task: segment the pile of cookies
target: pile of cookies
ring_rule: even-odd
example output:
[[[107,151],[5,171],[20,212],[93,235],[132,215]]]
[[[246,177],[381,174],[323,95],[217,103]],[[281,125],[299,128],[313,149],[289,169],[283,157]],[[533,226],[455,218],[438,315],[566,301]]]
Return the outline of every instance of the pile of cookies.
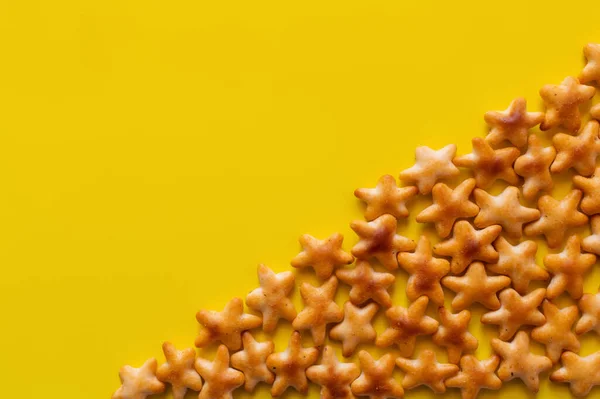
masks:
[[[137,368],[126,366],[120,370],[121,385],[113,399],[140,399],[163,392],[170,383],[174,399],[182,399],[188,389],[199,392],[199,399],[232,398],[232,391],[242,386],[251,393],[260,382],[270,385],[274,398],[291,387],[306,394],[309,381],[321,386],[321,398],[401,398],[405,391],[424,384],[439,394],[449,388],[460,388],[464,399],[474,399],[481,389],[500,389],[504,382],[519,378],[530,390],[537,392],[541,375],[548,374],[551,381],[569,384],[574,395],[583,396],[600,383],[600,352],[580,357],[580,334],[600,333],[600,293],[583,293],[583,280],[600,254],[600,169],[596,165],[600,150],[599,123],[600,103],[590,109],[590,120],[580,112],[597,92],[592,84],[600,84],[600,44],[587,44],[584,52],[588,61],[579,78],[567,77],[561,84],[544,86],[540,91],[546,112],[527,112],[525,99],[515,99],[506,110],[485,113],[485,120],[491,128],[486,138],[473,138],[471,154],[457,156],[455,144],[436,150],[425,147],[416,148],[416,164],[400,173],[400,179],[410,186],[398,187],[394,176],[383,176],[374,188],[356,189],[355,196],[366,203],[365,219],[350,224],[359,238],[349,254],[342,249],[343,236],[337,233],[322,241],[307,234],[299,238],[303,250],[290,262],[294,268],[312,268],[321,283],[317,287],[305,282],[298,287],[305,307],[298,313],[289,297],[295,286],[295,274],[290,271],[275,273],[265,265],[258,266],[259,287],[246,296],[245,305],[262,316],[245,313],[243,299],[233,298],[221,312],[202,310],[195,315],[202,328],[194,344],[199,347],[220,343],[214,361],[198,357],[194,348],[179,350],[167,342],[162,346],[167,361],[159,366],[154,358]],[[398,220],[409,217],[407,202],[418,195],[431,195],[431,204],[415,216],[418,223],[432,224],[441,241],[433,246],[425,234],[415,241],[397,233]],[[484,360],[472,355],[479,344],[468,328],[471,319],[470,306],[477,303],[488,309],[480,323],[497,326],[497,337],[490,340],[494,355]],[[250,331],[261,328],[266,334],[274,331],[282,318],[290,322],[294,330],[286,350],[275,353],[273,341],[258,342]],[[341,341],[343,357],[349,357],[367,343],[383,349],[395,346],[399,349],[376,358],[364,348],[358,352],[359,363],[341,361],[326,340]],[[395,306],[388,290],[396,281],[394,271],[401,267],[409,276],[405,289],[409,307]],[[552,197],[553,176],[573,168],[573,189],[561,199]],[[433,350],[414,351],[417,336],[430,336],[432,343],[446,350],[448,363],[439,363]],[[543,237],[552,252],[544,257],[543,267],[535,263],[537,244],[529,238]],[[349,299],[341,308],[333,299],[340,282],[350,287]],[[389,326],[378,335],[371,322],[379,310],[383,310]],[[440,181],[458,177],[461,168],[471,169],[473,175],[452,188]],[[530,339],[546,346],[545,356],[530,352]],[[553,142],[544,147],[542,135],[530,134],[529,130],[538,125]],[[498,179],[508,184],[498,196],[487,191]],[[592,234],[583,239],[574,229],[591,223]],[[576,304],[560,308],[555,299],[564,294]],[[455,294],[449,309],[444,306],[444,287]],[[301,339],[309,332],[314,346],[305,347]],[[391,376],[397,366],[404,374],[401,382]],[[432,304],[439,309],[435,318],[425,313]],[[537,200],[537,207],[522,205]],[[544,288],[530,288],[531,281]]]

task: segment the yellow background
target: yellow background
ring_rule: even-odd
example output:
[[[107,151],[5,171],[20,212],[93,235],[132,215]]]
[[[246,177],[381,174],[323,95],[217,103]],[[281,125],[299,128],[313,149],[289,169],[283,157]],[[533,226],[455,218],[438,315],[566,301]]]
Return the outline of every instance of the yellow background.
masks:
[[[528,97],[531,109],[542,109],[536,92],[545,83],[559,83],[567,74],[577,74],[583,65],[582,45],[600,40],[599,7],[593,0],[581,2],[504,0],[496,2],[371,1],[233,2],[192,0],[0,1],[0,277],[2,398],[107,398],[119,386],[117,371],[122,364],[140,365],[150,355],[162,360],[160,344],[169,339],[179,347],[191,345],[198,328],[194,315],[201,308],[220,310],[231,296],[243,296],[256,285],[256,265],[262,261],[276,270],[290,269],[289,260],[299,251],[297,236],[306,232],[322,237],[341,230],[348,249],[355,240],[347,224],[361,215],[361,207],[352,194],[354,188],[373,185],[382,173],[394,174],[412,164],[416,145],[440,146],[454,142],[462,153],[471,152],[470,138],[485,132],[482,114],[489,109],[504,109],[515,96]],[[563,397],[567,387],[542,383],[542,397]],[[509,383],[501,393],[528,396],[521,383]],[[277,336],[277,350],[285,348],[289,327],[286,323]],[[403,303],[404,272],[400,272],[394,302]],[[597,270],[586,284],[588,292],[597,288]],[[594,336],[584,339],[586,354],[594,349]],[[420,388],[406,397],[433,396]],[[493,333],[472,322],[480,337]],[[411,223],[406,234],[417,237],[416,227]],[[477,354],[489,354],[486,340]],[[264,386],[256,397],[269,397]],[[306,272],[298,280],[311,280]],[[236,397],[250,398],[239,390]]]

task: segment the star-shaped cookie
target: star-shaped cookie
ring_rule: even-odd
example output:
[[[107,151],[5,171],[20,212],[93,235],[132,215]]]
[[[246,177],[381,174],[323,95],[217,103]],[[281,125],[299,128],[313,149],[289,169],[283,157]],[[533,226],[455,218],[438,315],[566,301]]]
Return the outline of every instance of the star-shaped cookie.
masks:
[[[423,350],[416,359],[397,358],[396,363],[399,368],[405,372],[405,375],[402,384],[405,389],[411,389],[418,386],[423,385],[427,386],[432,389],[435,393],[442,393],[446,391],[446,387],[444,383],[445,379],[456,374],[459,369],[457,365],[453,364],[444,364],[437,362],[435,353],[431,350]]]
[[[322,399],[354,399],[350,386],[353,381],[360,375],[360,368],[354,363],[343,363],[338,360],[332,347],[326,345],[323,350],[322,359],[320,364],[311,366],[306,370],[306,375],[311,381],[321,386],[320,394]]]
[[[416,156],[416,162],[414,166],[401,172],[400,179],[404,181],[416,184],[421,194],[429,194],[437,181],[458,176],[460,172],[453,163],[452,160],[456,153],[457,148],[455,144],[450,144],[437,151],[425,146],[417,147],[415,152]]]
[[[162,393],[166,386],[156,378],[157,360],[153,358],[146,361],[140,368],[136,368],[129,366],[123,366],[118,373],[122,384],[112,396],[112,399],[146,399],[148,396]]]
[[[370,222],[360,221],[353,221],[350,226],[356,233],[360,239],[352,249],[352,254],[359,259],[367,260],[373,257],[389,270],[394,270],[398,268],[396,256],[398,252],[409,251],[414,249],[415,245],[414,241],[400,235],[396,234],[397,225],[397,221],[392,215],[386,214]]]
[[[566,291],[575,299],[579,299],[583,294],[583,277],[589,270],[596,260],[596,255],[585,253],[581,254],[581,237],[577,235],[572,235],[568,240],[563,251],[555,254],[549,254],[544,257],[544,263],[546,268],[553,276],[547,288],[546,296],[550,299],[558,297],[562,293]]]
[[[156,375],[161,382],[168,383],[172,386],[173,399],[183,399],[188,389],[199,392],[202,388],[203,384],[200,376],[194,368],[194,364],[196,356],[196,351],[192,348],[187,348],[183,350],[177,350],[175,346],[169,342],[164,342],[162,347],[166,362],[157,368]]]
[[[366,343],[372,343],[376,337],[376,332],[372,324],[372,320],[379,308],[376,303],[370,303],[360,309],[349,301],[344,304],[344,318],[342,322],[332,328],[329,335],[332,339],[342,342],[342,350],[343,356],[348,357],[352,355],[359,344]]]
[[[335,268],[352,263],[354,259],[351,255],[342,249],[343,235],[339,233],[335,233],[326,239],[320,240],[308,234],[301,235],[299,241],[303,249],[291,262],[291,265],[296,268],[303,268],[312,267],[317,275],[321,280],[325,280],[332,276]]]
[[[584,238],[583,238],[581,246],[584,251],[593,253],[600,256],[600,215],[596,215],[591,218],[591,226],[592,234]]]
[[[336,272],[338,279],[351,286],[349,297],[353,304],[360,305],[370,299],[387,308],[392,305],[392,301],[389,292],[386,290],[395,282],[395,275],[388,273],[375,271],[368,261],[361,260],[357,260],[355,268],[351,269],[341,269]]]
[[[586,177],[575,175],[573,178],[573,182],[574,186],[583,191],[583,198],[580,205],[582,211],[589,216],[600,213],[600,167],[597,167],[592,176]]]
[[[581,83],[587,83],[594,82],[600,84],[600,44],[594,43],[589,43],[584,46],[584,54],[587,60],[587,64],[582,71],[579,77]]]
[[[521,238],[523,225],[532,221],[539,219],[541,213],[536,209],[524,207],[519,201],[520,193],[518,188],[514,186],[509,186],[500,194],[496,196],[492,196],[485,191],[480,189],[475,189],[474,194],[477,205],[481,208],[474,221],[475,228],[483,228],[495,225],[500,225],[505,233],[510,237],[517,239]]]
[[[508,276],[512,281],[512,286],[518,293],[523,295],[527,292],[530,282],[534,280],[539,281],[544,281],[548,279],[549,275],[547,271],[536,263],[537,244],[533,241],[524,241],[514,246],[509,243],[504,237],[499,236],[494,243],[494,246],[500,255],[497,263],[487,265],[487,269],[495,273]]]
[[[403,269],[409,274],[406,290],[407,297],[411,302],[423,295],[427,296],[432,302],[438,305],[443,305],[444,301],[444,293],[440,281],[450,270],[450,264],[446,259],[433,258],[430,241],[425,235],[421,235],[414,253],[405,252],[398,254],[398,262]]]
[[[453,225],[457,219],[464,218],[470,218],[476,216],[479,211],[479,207],[468,199],[476,184],[475,179],[469,178],[462,182],[453,190],[443,183],[437,183],[433,188],[432,194],[433,204],[421,211],[416,217],[416,221],[420,223],[434,223],[437,234],[442,238],[446,238],[451,233]]]
[[[458,364],[464,352],[474,351],[478,346],[478,341],[468,330],[469,323],[471,319],[471,313],[467,310],[463,310],[457,314],[453,314],[442,306],[438,310],[440,321],[440,325],[436,333],[432,336],[432,340],[435,345],[446,348],[448,355],[448,361],[454,364]]]
[[[465,355],[460,360],[460,370],[457,375],[449,378],[445,381],[446,387],[460,388],[462,399],[475,399],[481,389],[497,390],[501,388],[502,382],[494,372],[499,365],[500,359],[496,354],[485,360],[479,360],[473,355]]]
[[[543,312],[547,322],[541,326],[534,328],[531,333],[531,338],[536,341],[546,345],[546,355],[554,363],[558,362],[563,351],[569,351],[578,352],[580,348],[580,343],[577,337],[572,331],[572,327],[579,315],[578,307],[575,304],[561,309],[546,299],[543,303]]]
[[[195,362],[195,367],[197,371],[205,381],[198,397],[200,399],[233,399],[232,392],[244,383],[244,373],[229,367],[230,362],[229,349],[224,345],[220,345],[217,350],[214,362],[201,358],[197,358]]]
[[[583,334],[590,331],[594,331],[600,335],[600,293],[592,294],[585,293],[578,303],[579,308],[582,312],[582,316],[577,322],[575,326],[575,332],[578,334]]]
[[[460,311],[469,307],[474,303],[479,303],[489,309],[496,310],[501,306],[496,292],[510,285],[510,278],[503,276],[487,276],[484,265],[480,262],[473,262],[468,268],[465,274],[459,277],[455,276],[447,276],[442,279],[442,284],[457,294],[454,298],[451,304],[453,310]]]
[[[520,327],[525,325],[540,326],[545,323],[546,320],[544,316],[538,309],[546,295],[546,290],[542,288],[537,289],[524,296],[519,295],[514,289],[504,289],[500,294],[501,307],[497,310],[483,314],[481,317],[481,323],[498,325],[500,329],[499,336],[500,340],[508,340],[518,331]]]
[[[422,296],[406,308],[399,306],[395,306],[387,310],[385,314],[388,320],[389,327],[377,337],[375,344],[381,348],[396,344],[400,350],[400,356],[407,357],[411,356],[414,350],[417,335],[430,335],[436,332],[439,324],[435,319],[425,315],[428,303],[428,297]]]
[[[360,365],[361,375],[351,385],[352,392],[358,396],[367,396],[371,399],[402,398],[404,394],[404,390],[402,386],[392,375],[395,367],[395,357],[390,353],[385,354],[377,361],[367,352],[363,350],[358,353]]]
[[[544,118],[544,114],[540,112],[526,112],[526,100],[523,98],[517,98],[511,102],[508,108],[504,111],[489,111],[485,113],[484,118],[487,124],[492,128],[485,139],[491,146],[496,146],[506,140],[516,147],[521,148],[527,144],[527,140],[529,129],[541,123]]]
[[[599,120],[600,120],[600,103],[595,105],[590,109],[590,114],[592,118]]]
[[[285,351],[271,354],[267,359],[267,366],[276,376],[270,393],[274,397],[280,396],[288,387],[293,387],[302,394],[306,394],[308,390],[308,383],[306,375],[306,369],[315,363],[318,357],[319,353],[318,349],[313,347],[309,348],[303,348],[301,335],[295,330],[291,336],[288,347]]]
[[[529,338],[526,332],[520,330],[511,343],[502,341],[496,338],[492,339],[491,343],[492,349],[503,359],[497,373],[499,378],[503,381],[509,381],[515,378],[519,378],[524,382],[528,389],[535,393],[539,391],[539,375],[552,368],[552,361],[545,356],[535,355],[530,352],[530,345]]]
[[[595,385],[600,385],[600,373],[597,371],[600,370],[600,350],[590,355],[582,357],[572,352],[565,352],[561,357],[562,367],[555,371],[550,376],[550,380],[554,382],[569,383],[571,391],[574,395],[579,397],[586,396]]]
[[[243,313],[243,301],[239,298],[233,298],[225,307],[222,312],[203,310],[199,311],[196,315],[196,319],[203,327],[195,341],[196,347],[203,347],[215,341],[220,341],[233,351],[239,350],[242,345],[241,335],[243,331],[254,329],[262,325],[262,318],[257,316]]]
[[[269,369],[266,364],[266,359],[274,352],[274,344],[272,341],[262,342],[257,342],[249,332],[245,332],[242,337],[243,341],[243,350],[234,353],[231,357],[231,364],[234,368],[243,372],[245,379],[244,389],[248,392],[253,392],[256,386],[260,382],[264,382],[270,385],[274,382],[274,375]]]
[[[541,213],[540,219],[529,224],[524,229],[524,233],[528,236],[544,235],[550,248],[557,248],[563,241],[568,229],[585,225],[588,221],[588,217],[577,210],[582,194],[580,190],[573,190],[559,201],[548,195],[542,196],[538,201],[538,208]]]
[[[542,191],[550,192],[554,185],[550,170],[550,166],[553,162],[556,156],[556,149],[552,146],[544,147],[541,141],[537,135],[529,135],[527,152],[517,158],[514,165],[514,169],[517,174],[524,178],[523,190],[523,194],[526,199],[531,201]]]
[[[578,79],[573,77],[566,77],[560,85],[544,85],[540,91],[540,95],[546,107],[545,117],[540,126],[542,131],[561,126],[567,130],[574,133],[579,130],[581,123],[581,115],[579,110],[579,106],[588,101],[595,95],[595,89],[590,86],[581,85]]]
[[[436,255],[452,257],[450,266],[452,274],[460,274],[474,261],[478,260],[491,263],[498,261],[498,254],[491,243],[497,238],[503,228],[498,225],[493,225],[481,230],[475,230],[471,224],[467,221],[459,221],[454,225],[453,237],[434,245],[433,251]]]
[[[343,318],[343,313],[339,306],[334,302],[334,299],[338,283],[337,278],[333,276],[319,287],[315,287],[308,283],[303,283],[300,288],[300,292],[306,307],[299,313],[292,323],[294,330],[310,330],[313,338],[314,344],[318,346],[324,343],[326,335],[326,328],[327,324],[340,322]]]
[[[555,173],[559,173],[573,167],[580,175],[589,176],[593,174],[596,167],[596,161],[600,153],[599,122],[593,120],[588,122],[580,133],[576,136],[561,133],[557,134],[553,137],[553,144],[557,151],[556,157],[550,168],[551,172]]]
[[[369,222],[384,214],[390,214],[398,219],[407,217],[409,213],[406,205],[407,201],[413,197],[419,192],[417,186],[398,187],[395,178],[390,175],[383,175],[375,188],[362,188],[355,190],[354,195],[358,198],[366,203],[365,217]]]
[[[258,266],[258,276],[260,287],[255,289],[246,296],[246,303],[249,308],[262,313],[263,323],[263,330],[266,332],[273,332],[280,318],[283,318],[289,321],[293,321],[297,314],[296,310],[289,296],[294,287],[295,281],[295,277],[293,273],[288,271],[275,274],[271,269],[262,264]]]
[[[484,189],[488,188],[497,180],[503,180],[512,185],[516,185],[519,181],[519,177],[516,174],[512,166],[517,157],[520,155],[520,151],[515,147],[510,147],[494,150],[483,138],[475,137],[472,141],[473,150],[472,153],[456,157],[452,160],[456,166],[472,169],[477,186]]]

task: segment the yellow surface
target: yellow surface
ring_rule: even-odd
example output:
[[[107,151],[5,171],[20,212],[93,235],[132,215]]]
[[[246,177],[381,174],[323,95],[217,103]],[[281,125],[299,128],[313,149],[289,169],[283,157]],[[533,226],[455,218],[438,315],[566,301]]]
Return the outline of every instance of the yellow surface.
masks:
[[[0,221],[1,372],[4,398],[107,398],[118,386],[117,370],[123,363],[137,366],[152,355],[162,361],[161,342],[171,340],[178,346],[191,345],[198,328],[194,315],[199,308],[220,309],[231,296],[243,296],[256,285],[255,269],[259,261],[283,271],[298,250],[297,237],[307,231],[321,238],[338,230],[346,235],[346,248],[356,241],[347,224],[361,215],[361,207],[351,194],[356,187],[373,185],[382,173],[396,174],[413,163],[415,145],[441,146],[455,141],[461,153],[470,152],[470,137],[484,133],[483,112],[505,108],[516,95],[528,97],[532,110],[542,107],[536,91],[545,83],[557,83],[583,66],[582,45],[600,38],[597,2],[530,1],[474,2],[460,7],[453,2],[351,1],[265,2],[173,1],[30,1],[0,0]],[[568,389],[544,382],[540,397],[563,397]],[[488,354],[487,338],[494,330],[481,328],[476,321],[471,324],[482,340],[479,356]],[[501,393],[526,397],[522,383],[509,383]],[[394,302],[405,304],[401,271]],[[595,290],[600,280],[597,269],[586,283],[587,291]],[[288,324],[278,332],[277,349],[285,347]],[[593,336],[585,339],[585,353],[600,348]],[[421,388],[406,397],[433,396]],[[411,223],[406,234],[417,237],[417,228]],[[263,386],[256,397],[270,397]],[[250,398],[239,390],[235,397]]]

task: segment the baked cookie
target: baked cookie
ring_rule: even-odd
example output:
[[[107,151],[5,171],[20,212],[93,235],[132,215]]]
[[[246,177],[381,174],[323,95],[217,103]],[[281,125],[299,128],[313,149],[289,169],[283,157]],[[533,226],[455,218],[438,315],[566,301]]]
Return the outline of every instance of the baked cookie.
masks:
[[[343,235],[339,233],[334,233],[328,239],[320,240],[308,234],[301,235],[299,241],[303,249],[291,262],[291,265],[296,268],[303,268],[312,267],[317,275],[321,280],[325,280],[332,276],[334,269],[340,266],[351,264],[354,259],[351,255],[342,249],[343,239]]]
[[[598,334],[600,334],[600,293],[592,294],[585,293],[581,298],[578,303],[579,308],[582,313],[581,317],[575,325],[575,332],[578,334],[583,334],[590,331],[594,331]]]
[[[552,146],[544,147],[541,141],[537,135],[530,135],[528,141],[528,147],[526,153],[518,157],[515,162],[514,167],[515,172],[520,176],[524,178],[524,183],[522,189],[524,197],[530,201],[536,198],[539,192],[545,191],[550,192],[554,185],[550,170],[550,166],[553,162],[556,156],[556,149]]]
[[[573,176],[573,185],[583,192],[583,198],[580,205],[582,211],[589,216],[600,213],[600,167],[597,167],[591,177],[585,177],[577,175]]]
[[[375,271],[368,261],[361,260],[357,260],[355,268],[351,269],[341,269],[336,272],[338,279],[351,287],[349,295],[350,301],[356,305],[360,305],[371,299],[386,308],[391,306],[392,302],[389,292],[386,290],[395,282],[395,275],[388,273]]]
[[[561,133],[557,134],[553,137],[553,144],[556,149],[557,153],[556,157],[550,168],[552,173],[559,173],[571,168],[575,169],[580,175],[589,176],[593,174],[596,167],[596,161],[600,153],[599,122],[594,120],[588,122],[580,133],[576,136]]]
[[[600,215],[596,215],[591,218],[591,226],[592,234],[586,237],[582,240],[581,246],[584,251],[593,253],[600,256]]]
[[[196,351],[192,348],[187,348],[183,350],[177,350],[175,346],[169,342],[164,342],[162,346],[163,352],[167,361],[158,368],[155,374],[159,381],[170,384],[172,388],[172,393],[173,399],[183,399],[188,389],[199,392],[202,388],[203,384],[200,376],[194,368],[194,364],[196,356]]]
[[[216,355],[215,360],[212,362],[202,358],[197,358],[195,362],[195,368],[204,380],[204,384],[198,398],[201,399],[233,399],[232,392],[244,383],[244,374],[239,371],[229,367],[230,362],[229,349],[224,345],[219,345]]]
[[[244,374],[245,380],[244,388],[248,392],[253,392],[256,386],[260,382],[264,382],[269,385],[273,384],[275,378],[273,374],[266,365],[266,359],[274,352],[274,343],[271,341],[261,342],[257,342],[249,332],[245,332],[242,337],[243,343],[243,350],[234,353],[231,357],[231,364],[235,369],[240,370]]]
[[[528,134],[530,129],[539,124],[544,120],[544,114],[540,112],[526,112],[526,100],[523,98],[517,98],[511,102],[508,108],[504,111],[489,111],[484,114],[484,119],[491,129],[485,139],[491,146],[496,146],[506,141],[519,148],[526,146]]]
[[[342,322],[332,328],[329,335],[333,340],[342,341],[342,350],[343,356],[348,357],[352,355],[359,344],[366,343],[372,343],[376,337],[376,332],[372,324],[372,320],[379,308],[375,303],[369,303],[361,309],[348,301],[344,305],[344,318]]]
[[[600,350],[590,355],[582,357],[572,352],[564,352],[561,357],[562,367],[555,371],[550,376],[550,380],[554,382],[565,383],[569,383],[571,391],[574,395],[579,397],[586,396],[595,385],[600,385],[600,373],[597,371],[600,370]]]
[[[584,48],[584,54],[587,60],[587,64],[582,71],[579,77],[580,81],[585,84],[595,82],[600,85],[600,44],[594,43],[587,43]]]
[[[590,109],[590,111],[591,117],[595,119],[600,120],[600,103],[595,105]]]
[[[478,341],[468,330],[469,323],[471,319],[471,313],[467,310],[463,310],[457,314],[453,314],[441,305],[438,310],[440,321],[439,327],[432,337],[432,340],[435,345],[446,348],[448,355],[448,361],[454,364],[458,364],[463,353],[474,351],[478,348]]]
[[[567,130],[573,133],[577,132],[581,125],[581,115],[579,110],[579,106],[590,100],[595,95],[595,89],[590,86],[581,85],[578,79],[573,77],[566,77],[560,85],[544,85],[540,91],[540,95],[546,107],[545,117],[540,126],[542,131],[561,126]]]
[[[358,396],[367,396],[371,399],[402,398],[404,394],[404,390],[402,386],[392,375],[395,367],[395,357],[390,353],[384,354],[377,362],[367,351],[361,350],[358,355],[360,364],[361,374],[351,385],[352,392]]]
[[[496,354],[485,360],[479,360],[473,355],[465,355],[460,360],[460,370],[458,374],[447,379],[444,384],[448,387],[460,388],[462,399],[475,399],[478,395],[481,389],[497,390],[501,388],[502,382],[494,372],[499,365],[500,359]]]
[[[385,214],[389,214],[399,219],[406,218],[409,214],[406,203],[419,192],[417,186],[397,187],[396,180],[392,175],[384,175],[379,180],[376,188],[362,188],[355,190],[354,195],[367,204],[366,209],[364,214],[367,221],[371,221]]]
[[[429,194],[437,181],[458,176],[460,172],[453,163],[452,160],[456,153],[457,148],[455,144],[450,144],[437,151],[425,146],[417,147],[415,152],[416,156],[416,162],[414,166],[401,172],[399,176],[401,180],[414,184],[418,187],[420,194]]]
[[[119,372],[119,376],[122,384],[112,396],[112,399],[146,399],[148,396],[162,393],[165,389],[165,385],[157,379],[156,374],[157,364],[156,359],[152,358],[144,363],[140,368],[135,368],[127,365],[122,367]]]
[[[307,377],[313,382],[321,386],[320,394],[322,399],[354,399],[350,386],[353,381],[357,379],[360,374],[360,368],[354,363],[343,363],[338,360],[332,347],[326,345],[323,350],[321,364],[310,366],[306,371]]]
[[[402,384],[404,389],[411,389],[421,385],[425,385],[432,389],[436,393],[443,393],[447,390],[444,382],[447,378],[456,374],[459,369],[457,365],[453,364],[444,364],[437,362],[435,353],[431,350],[423,350],[416,359],[397,358],[396,363],[399,368],[404,371],[405,375]]]
[[[579,313],[578,309],[576,305],[568,306],[561,309],[548,300],[544,300],[543,305],[543,312],[547,322],[541,326],[534,328],[531,332],[531,338],[536,341],[546,345],[546,356],[554,363],[558,362],[563,351],[567,351],[578,352],[580,348],[580,343],[577,337],[572,331],[572,327],[578,317]]]

